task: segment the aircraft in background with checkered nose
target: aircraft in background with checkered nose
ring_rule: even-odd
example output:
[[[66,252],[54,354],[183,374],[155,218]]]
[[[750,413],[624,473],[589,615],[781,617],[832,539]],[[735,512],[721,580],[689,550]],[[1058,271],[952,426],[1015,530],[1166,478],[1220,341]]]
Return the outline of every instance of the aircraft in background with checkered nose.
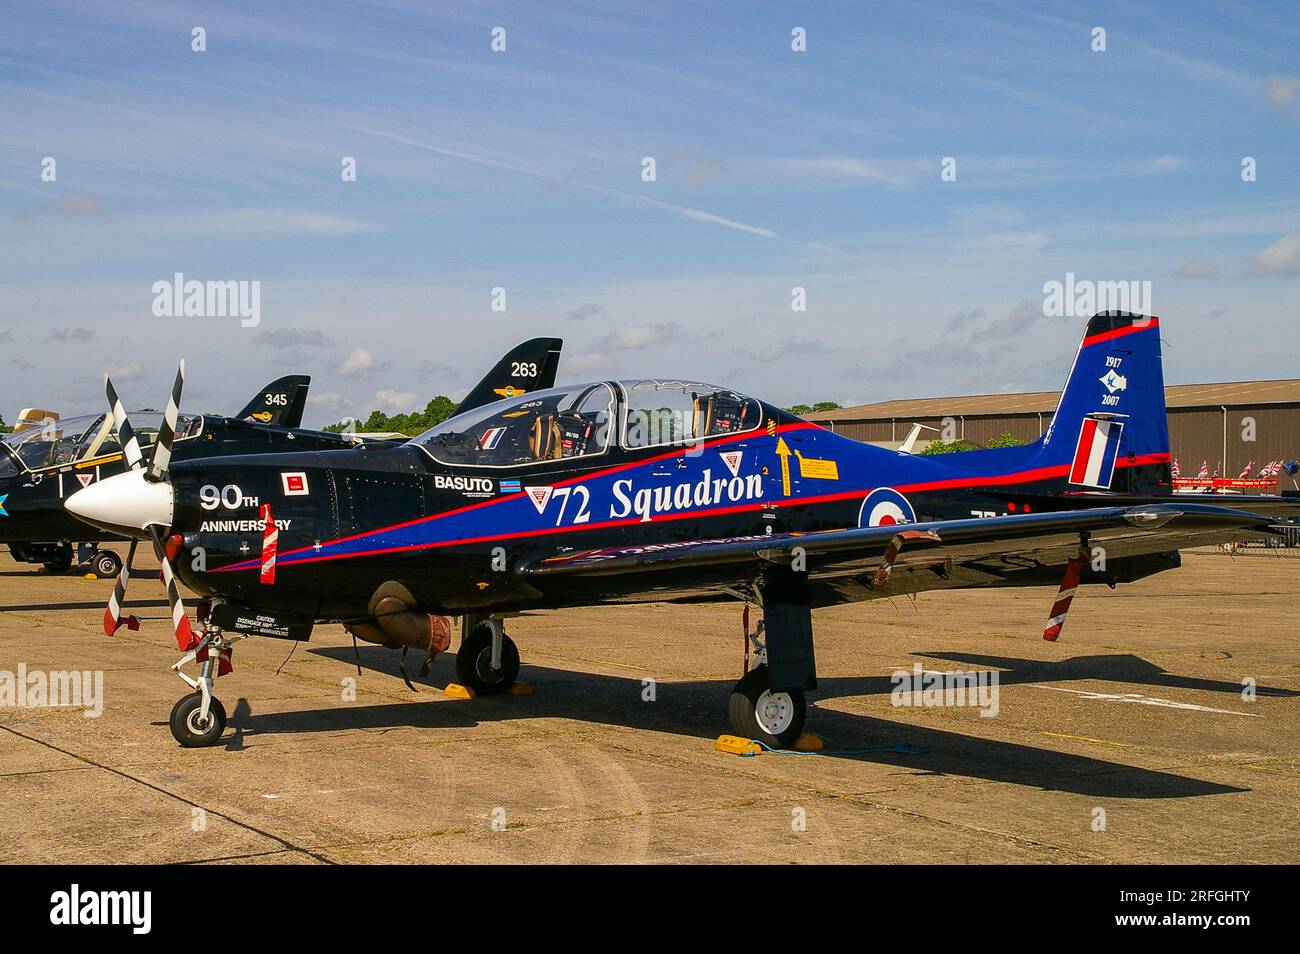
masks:
[[[734,732],[775,746],[790,746],[804,729],[806,692],[817,687],[812,612],[819,607],[947,588],[986,586],[1058,586],[1044,637],[1056,639],[1078,585],[1127,583],[1180,565],[1178,549],[1266,535],[1280,514],[1300,514],[1294,498],[1201,496],[1171,493],[1158,319],[1111,312],[1090,319],[1049,429],[1031,445],[920,457],[849,440],[731,388],[672,378],[613,380],[559,388],[491,389],[501,399],[467,408],[403,445],[192,460],[143,466],[74,495],[68,508],[94,525],[155,540],[165,570],[199,594],[199,629],[192,628],[172,579],[169,592],[182,659],[174,668],[192,689],[172,710],[171,731],[183,746],[213,745],[226,721],[212,682],[229,670],[231,645],[250,634],[305,641],[317,621],[337,621],[362,640],[425,654],[425,665],[450,643],[450,616],[463,620],[456,670],[459,683],[478,693],[508,692],[519,674],[519,656],[501,621],[520,612],[631,602],[739,602],[761,608],[764,621],[746,637],[756,665],[737,682],[728,708]],[[110,606],[105,623],[116,626],[121,607]],[[197,678],[181,671],[191,661],[201,666]]]
[[[127,469],[122,448],[117,439],[111,412],[63,417],[49,410],[30,408],[21,412],[14,432],[0,435],[0,544],[7,544],[17,562],[39,563],[52,573],[67,572],[75,562],[103,577],[117,576],[123,563],[112,550],[100,549],[97,544],[123,539],[120,535],[93,531],[63,508],[66,499],[81,489]],[[351,443],[343,436],[300,429],[310,379],[307,375],[290,375],[278,379],[258,390],[246,406],[232,418],[216,415],[182,415],[174,424],[175,451],[178,457],[213,456],[224,453],[243,454],[303,448],[335,449]],[[134,412],[139,445],[148,450],[162,423],[162,415],[155,412]]]

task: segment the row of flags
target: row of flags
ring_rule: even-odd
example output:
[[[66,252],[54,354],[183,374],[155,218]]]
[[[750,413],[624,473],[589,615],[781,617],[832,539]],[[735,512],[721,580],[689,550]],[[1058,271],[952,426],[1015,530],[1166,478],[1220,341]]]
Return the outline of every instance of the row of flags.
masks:
[[[1276,460],[1268,463],[1254,475],[1256,479],[1269,479],[1277,477],[1281,472],[1284,461]],[[1204,460],[1199,471],[1195,476],[1195,479],[1217,479],[1220,475],[1220,464],[1216,464],[1214,471],[1210,473],[1208,465],[1208,460]],[[1252,459],[1243,469],[1237,479],[1250,479],[1256,461]],[[1172,476],[1175,480],[1180,478],[1181,471],[1178,459],[1174,458],[1171,465]]]

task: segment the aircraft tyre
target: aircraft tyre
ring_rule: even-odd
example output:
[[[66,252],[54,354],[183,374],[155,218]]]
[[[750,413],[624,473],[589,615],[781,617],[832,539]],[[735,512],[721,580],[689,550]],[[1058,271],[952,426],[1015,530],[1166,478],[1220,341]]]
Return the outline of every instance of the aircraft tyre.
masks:
[[[806,716],[806,704],[803,691],[773,692],[769,689],[767,665],[760,665],[746,674],[734,687],[729,702],[729,721],[734,732],[741,737],[760,741],[774,748],[789,748],[802,734]]]
[[[191,748],[206,747],[215,744],[221,736],[226,725],[226,713],[222,704],[216,697],[212,697],[207,721],[205,723],[200,714],[202,699],[201,693],[196,692],[181,698],[174,706],[170,716],[169,723],[173,736],[182,747]]]
[[[116,578],[120,572],[122,567],[122,561],[114,551],[98,550],[91,561],[93,572],[101,579]]]
[[[66,543],[54,548],[43,562],[44,569],[53,574],[62,574],[69,571],[73,562],[72,546]]]
[[[457,654],[455,664],[458,683],[472,689],[476,695],[506,693],[514,684],[519,674],[520,662],[517,648],[509,636],[503,634],[501,652],[501,668],[494,671],[491,666],[492,648],[492,631],[489,624],[484,623],[475,628],[462,642]]]

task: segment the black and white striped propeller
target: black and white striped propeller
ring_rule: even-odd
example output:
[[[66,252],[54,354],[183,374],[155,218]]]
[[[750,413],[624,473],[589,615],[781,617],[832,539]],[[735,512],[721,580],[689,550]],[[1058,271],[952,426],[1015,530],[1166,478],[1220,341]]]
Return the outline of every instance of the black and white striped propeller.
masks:
[[[129,471],[141,471],[145,481],[156,484],[166,480],[174,442],[184,381],[185,363],[181,360],[148,465],[145,464],[139,441],[125,409],[111,382],[110,376],[105,373],[105,390],[115,428]],[[193,633],[178,589],[167,543],[168,528],[158,523],[150,523],[141,529],[148,533],[161,564],[163,582],[166,588],[175,636],[182,650],[188,650],[193,642]],[[133,630],[139,629],[139,620],[133,616],[122,617],[122,609],[130,573],[138,543],[138,539],[132,539],[127,556],[108,602],[103,620],[105,632],[112,637],[123,625]]]

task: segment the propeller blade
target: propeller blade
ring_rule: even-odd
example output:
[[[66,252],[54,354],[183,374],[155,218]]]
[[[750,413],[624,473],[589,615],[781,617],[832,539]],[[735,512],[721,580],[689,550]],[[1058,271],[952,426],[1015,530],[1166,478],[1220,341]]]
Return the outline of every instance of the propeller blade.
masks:
[[[163,579],[171,612],[173,627],[178,646],[182,652],[188,652],[196,642],[179,592],[169,554],[166,545],[166,530],[158,525],[150,525],[149,530],[153,538],[155,549],[161,564]]]
[[[184,381],[185,363],[182,358],[157,436],[151,461],[146,475],[147,479],[155,482],[163,480],[166,475],[172,452],[172,446],[179,415],[179,407]]]
[[[131,425],[126,411],[111,382],[109,375],[105,373],[104,378],[106,395],[113,419],[114,425],[128,468],[135,469],[142,465],[142,455],[139,443]]]
[[[122,618],[122,609],[130,572],[139,540],[132,539],[127,556],[108,602],[104,617],[104,628],[107,635],[112,636],[125,624],[130,631],[138,631],[140,624],[138,618],[132,615]]]

